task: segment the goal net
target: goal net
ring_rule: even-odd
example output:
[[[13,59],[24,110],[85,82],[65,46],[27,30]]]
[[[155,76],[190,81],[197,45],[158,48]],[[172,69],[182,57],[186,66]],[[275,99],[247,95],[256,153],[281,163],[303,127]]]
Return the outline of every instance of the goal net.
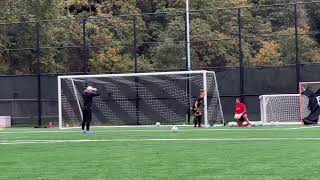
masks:
[[[300,105],[300,95],[298,94],[277,94],[273,95],[262,95],[259,97],[260,101],[261,120],[263,124],[301,124]]]
[[[181,71],[177,72],[165,72],[143,73],[121,74],[80,75],[62,76],[58,76],[59,128],[74,127],[79,127],[82,121],[82,107],[83,103],[82,94],[85,88],[90,85],[98,89],[99,96],[94,97],[92,107],[92,125],[99,126],[154,125],[157,121],[164,125],[181,125],[193,122],[193,118],[189,118],[191,106],[200,93],[200,89],[203,89],[205,93],[204,102],[204,110],[202,122],[207,126],[211,124],[224,123],[224,121],[215,73],[210,71]]]

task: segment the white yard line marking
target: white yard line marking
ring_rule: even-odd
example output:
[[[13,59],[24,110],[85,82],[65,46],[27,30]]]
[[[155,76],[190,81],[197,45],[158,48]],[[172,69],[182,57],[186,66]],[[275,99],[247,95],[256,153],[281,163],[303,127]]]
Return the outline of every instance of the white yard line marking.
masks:
[[[56,143],[54,144],[61,143],[73,143],[94,142],[142,142],[163,141],[243,141],[241,142],[250,141],[287,141],[291,140],[296,141],[309,141],[307,140],[319,141],[320,137],[314,137],[298,138],[292,137],[294,138],[203,138],[195,139],[197,138],[185,139],[165,139],[167,138],[159,139],[106,139],[92,140],[88,139],[68,140],[26,140],[0,141],[0,145],[17,144],[41,144]]]
[[[320,126],[302,126],[304,127],[300,127],[290,128],[291,129],[305,129],[316,128],[320,128]]]
[[[264,128],[266,129],[258,128],[240,128],[220,129],[210,128],[196,129],[186,129],[180,128],[180,131],[266,131],[285,130],[305,129],[308,128],[315,128],[320,127],[320,126],[315,126],[311,127],[306,127],[286,128]],[[152,128],[148,129],[106,129],[102,131],[101,130],[101,129],[97,131],[93,131],[96,133],[100,133],[119,132],[152,132],[156,131],[161,132],[166,132],[170,131],[170,128],[166,129],[161,129]],[[79,131],[71,130],[60,130],[40,131],[31,131],[27,130],[25,131],[11,131],[13,132],[7,131],[0,131],[0,134],[19,134],[38,133],[80,133],[80,129]]]
[[[0,134],[20,134],[35,133],[55,133],[59,132],[63,133],[67,132],[65,133],[72,132],[78,132],[79,134],[79,131],[31,131],[27,130],[25,131],[19,131],[13,132],[15,131],[9,132],[11,131],[4,132],[0,132]]]

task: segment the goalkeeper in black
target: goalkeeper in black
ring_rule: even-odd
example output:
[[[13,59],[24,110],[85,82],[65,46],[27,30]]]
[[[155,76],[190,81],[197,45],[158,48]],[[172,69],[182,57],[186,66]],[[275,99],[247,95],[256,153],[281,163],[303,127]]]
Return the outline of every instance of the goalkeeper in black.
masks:
[[[90,130],[90,125],[92,118],[92,109],[93,97],[98,96],[100,95],[97,93],[97,89],[92,87],[93,86],[88,86],[85,90],[82,95],[83,99],[83,103],[82,112],[83,116],[82,127],[82,132],[85,133],[91,133]],[[84,129],[86,125],[86,132]]]
[[[204,99],[205,93],[203,89],[200,90],[200,95],[196,100],[193,105],[193,106],[192,110],[193,108],[194,118],[194,127],[198,127],[201,128],[201,120],[203,115],[204,107]]]

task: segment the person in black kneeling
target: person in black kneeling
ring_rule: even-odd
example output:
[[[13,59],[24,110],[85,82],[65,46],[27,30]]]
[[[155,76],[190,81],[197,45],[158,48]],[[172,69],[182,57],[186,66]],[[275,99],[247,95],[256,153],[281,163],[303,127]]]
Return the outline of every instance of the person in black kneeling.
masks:
[[[100,95],[97,93],[97,89],[91,86],[88,86],[85,90],[82,95],[83,99],[83,103],[82,112],[83,116],[82,127],[82,132],[85,133],[91,133],[90,129],[90,125],[92,118],[92,109],[93,97],[98,96]],[[85,126],[86,124],[86,131],[84,130]]]

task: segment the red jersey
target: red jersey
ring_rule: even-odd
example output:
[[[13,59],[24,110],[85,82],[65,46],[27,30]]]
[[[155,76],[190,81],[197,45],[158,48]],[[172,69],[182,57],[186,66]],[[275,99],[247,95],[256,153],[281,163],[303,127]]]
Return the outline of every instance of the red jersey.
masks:
[[[246,114],[247,113],[246,109],[246,105],[243,103],[236,103],[235,107],[236,113],[237,114]]]

